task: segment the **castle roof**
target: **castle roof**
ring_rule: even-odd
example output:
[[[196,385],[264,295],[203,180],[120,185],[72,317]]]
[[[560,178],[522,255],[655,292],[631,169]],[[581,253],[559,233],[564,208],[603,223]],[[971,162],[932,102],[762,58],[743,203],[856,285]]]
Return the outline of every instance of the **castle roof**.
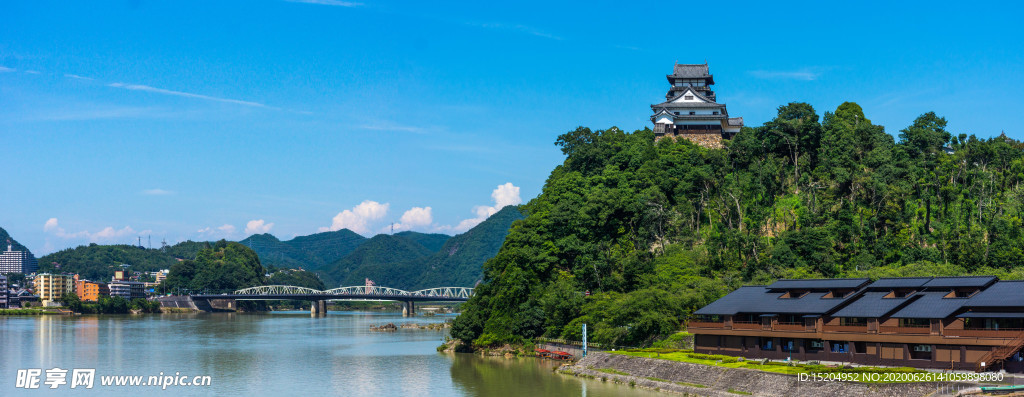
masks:
[[[709,69],[707,64],[675,64],[673,74],[668,77],[681,78],[701,78],[712,77],[709,73]]]
[[[691,87],[686,87],[686,89],[679,92],[678,94],[666,101],[658,104],[651,105],[652,108],[715,108],[724,107],[725,104],[718,103],[699,92]],[[705,102],[674,102],[686,95],[693,95]]]

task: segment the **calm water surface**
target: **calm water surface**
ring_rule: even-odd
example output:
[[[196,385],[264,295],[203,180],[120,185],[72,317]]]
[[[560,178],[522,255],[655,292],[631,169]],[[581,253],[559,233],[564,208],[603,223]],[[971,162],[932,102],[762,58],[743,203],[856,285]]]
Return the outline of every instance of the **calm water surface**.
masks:
[[[71,316],[0,316],[0,396],[65,394],[70,395],[242,395],[465,396],[664,396],[655,392],[552,373],[555,362],[533,359],[482,358],[474,355],[436,353],[445,333],[438,331],[401,329],[396,332],[369,332],[370,325],[444,322],[449,316],[402,318],[400,313],[355,312],[330,312],[327,317],[311,318],[308,312],[278,312],[263,314],[194,314]],[[52,391],[41,381],[37,390],[15,389],[18,368],[65,369],[96,368],[96,378],[93,390],[70,389],[68,383]],[[211,375],[212,386],[187,387],[101,386],[99,377],[106,375],[157,375],[161,374]]]

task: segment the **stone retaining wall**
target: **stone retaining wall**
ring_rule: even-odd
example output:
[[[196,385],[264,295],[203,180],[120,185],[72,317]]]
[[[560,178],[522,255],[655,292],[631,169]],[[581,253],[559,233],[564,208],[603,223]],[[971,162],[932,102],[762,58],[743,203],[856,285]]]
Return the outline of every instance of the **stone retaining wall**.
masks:
[[[796,376],[739,368],[728,368],[655,359],[628,356],[594,351],[574,365],[565,367],[565,372],[577,375],[609,380],[649,388],[701,396],[721,396],[736,397],[747,392],[756,396],[805,396],[812,397],[883,396],[905,397],[916,396],[934,396],[948,393],[950,383],[923,383],[869,384],[849,382],[799,382]],[[629,376],[603,372],[598,369],[609,369],[629,374]],[[959,384],[953,389],[974,386],[966,384]],[[702,385],[707,387],[691,386],[675,382]],[[663,379],[669,382],[652,380],[647,378]],[[729,389],[743,393],[733,393]]]

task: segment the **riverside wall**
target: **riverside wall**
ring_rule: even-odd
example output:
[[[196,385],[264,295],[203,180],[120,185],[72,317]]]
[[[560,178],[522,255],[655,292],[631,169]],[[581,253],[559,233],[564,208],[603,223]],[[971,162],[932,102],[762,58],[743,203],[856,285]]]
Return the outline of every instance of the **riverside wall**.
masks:
[[[739,368],[728,368],[606,353],[594,351],[574,364],[563,367],[563,373],[602,379],[653,389],[695,396],[735,397],[748,393],[755,396],[802,396],[810,397],[883,396],[903,397],[953,395],[958,390],[972,387],[977,385],[962,383],[908,383],[870,384],[850,382],[800,382],[796,376]],[[603,372],[599,369],[607,369],[630,374],[624,375]]]

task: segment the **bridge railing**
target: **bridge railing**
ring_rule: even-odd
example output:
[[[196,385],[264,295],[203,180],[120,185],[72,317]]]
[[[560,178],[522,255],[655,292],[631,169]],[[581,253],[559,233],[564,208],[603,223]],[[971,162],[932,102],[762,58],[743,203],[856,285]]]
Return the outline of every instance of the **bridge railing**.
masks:
[[[391,296],[430,297],[445,298],[468,299],[473,295],[474,289],[465,287],[442,287],[426,289],[411,292],[394,288],[378,286],[356,286],[342,287],[326,290],[318,290],[304,287],[283,285],[268,285],[247,288],[234,291],[230,295],[368,295]]]

